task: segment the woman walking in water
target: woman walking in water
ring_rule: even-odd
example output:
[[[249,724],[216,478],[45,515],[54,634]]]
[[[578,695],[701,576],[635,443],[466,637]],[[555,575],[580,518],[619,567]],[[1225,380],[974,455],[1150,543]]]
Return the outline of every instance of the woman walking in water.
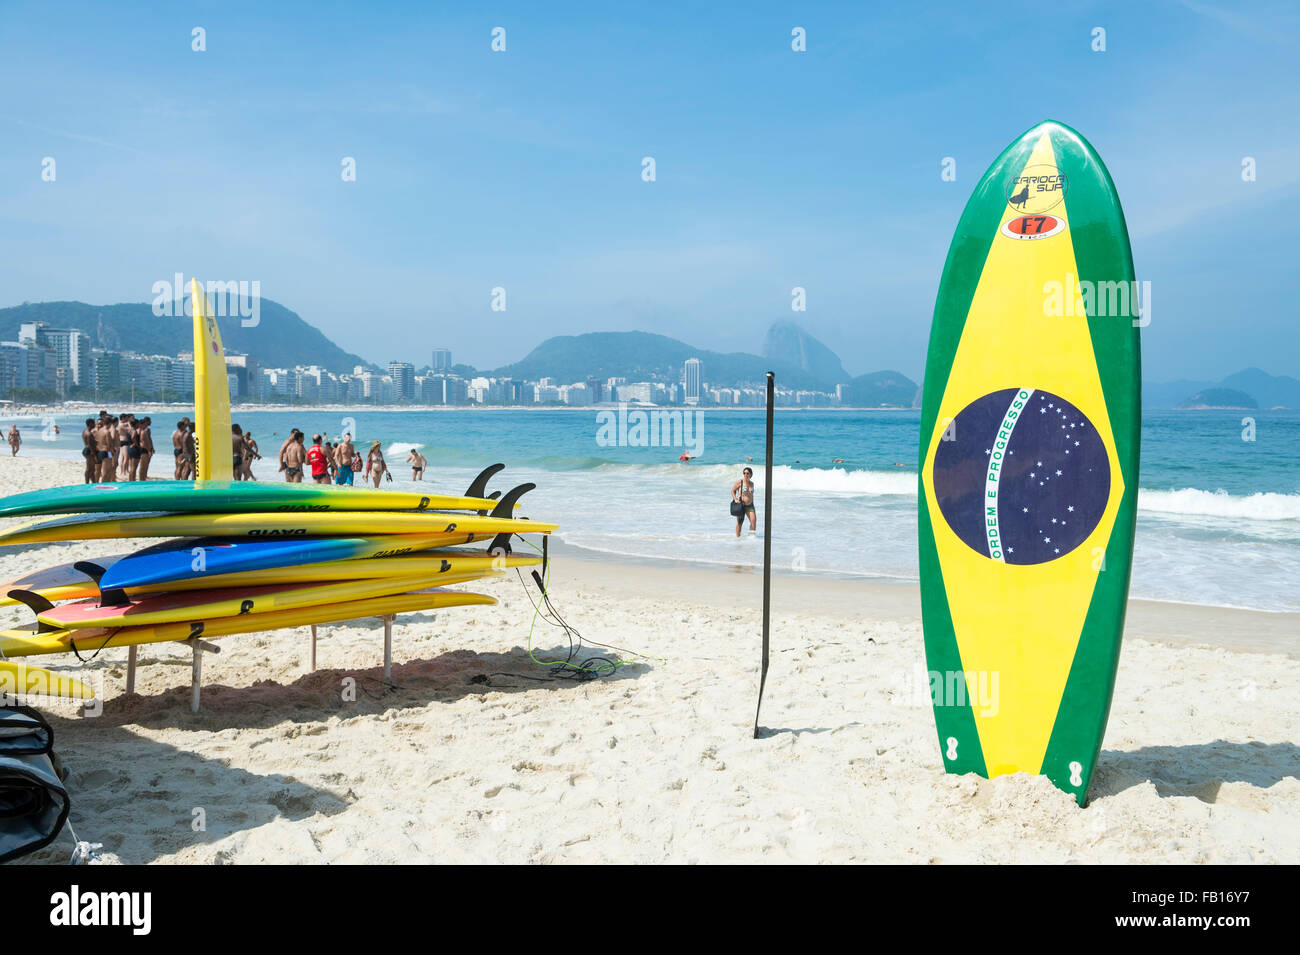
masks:
[[[752,481],[753,472],[751,468],[745,467],[742,473],[742,478],[734,484],[731,492],[732,498],[732,512],[736,519],[735,537],[739,538],[745,518],[749,518],[751,534],[756,532],[756,510],[754,504],[754,497],[755,487]]]
[[[387,468],[381,449],[381,442],[377,440],[372,443],[368,453],[366,463],[366,475],[373,479],[374,487],[378,488]]]

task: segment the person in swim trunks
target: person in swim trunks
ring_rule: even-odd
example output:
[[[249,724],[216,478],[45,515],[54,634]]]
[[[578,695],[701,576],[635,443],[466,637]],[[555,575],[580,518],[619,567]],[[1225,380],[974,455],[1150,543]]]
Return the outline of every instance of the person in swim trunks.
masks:
[[[306,459],[310,466],[312,478],[315,483],[322,484],[331,483],[330,478],[328,456],[322,444],[323,440],[322,435],[314,434],[312,447],[308,449]]]
[[[411,464],[412,472],[412,481],[422,480],[422,475],[426,464],[426,460],[416,449],[412,449],[408,456],[407,463]]]
[[[303,475],[303,467],[307,453],[303,443],[303,433],[295,429],[291,440],[284,449],[283,456],[285,481],[291,483],[302,483]]]
[[[742,478],[734,484],[731,492],[733,501],[740,504],[742,508],[741,513],[736,518],[735,537],[740,536],[745,517],[749,517],[751,533],[756,531],[756,509],[754,505],[754,495],[755,489],[752,479],[753,473],[751,468],[745,467],[742,473]]]
[[[151,430],[152,422],[151,417],[147,416],[138,424],[137,435],[139,451],[138,462],[137,479],[141,481],[147,481],[149,465],[154,455],[155,451]]]
[[[112,450],[116,445],[116,428],[114,420],[110,416],[100,420],[95,430],[95,445],[97,458],[98,478],[99,482],[113,482],[115,478],[115,466]]]
[[[352,486],[354,476],[353,461],[356,456],[356,452],[351,440],[353,436],[347,432],[334,450],[334,457],[337,468],[336,481],[338,485]]]
[[[95,444],[95,433],[96,419],[87,417],[82,434],[83,445],[82,454],[85,462],[84,473],[84,483],[95,483],[98,479],[98,457]]]
[[[127,480],[134,481],[138,480],[138,474],[142,448],[140,438],[140,433],[143,427],[143,421],[131,420],[129,432],[129,442],[125,449]]]
[[[174,461],[174,479],[180,480],[182,476],[183,439],[184,437],[184,421],[177,421],[176,428],[171,437],[173,447]]]
[[[243,442],[242,465],[243,481],[257,481],[252,470],[252,461],[261,459],[258,446],[251,432],[244,431]]]
[[[132,443],[133,429],[131,413],[125,413],[119,418],[115,419],[117,480],[122,481],[129,479],[129,449]]]

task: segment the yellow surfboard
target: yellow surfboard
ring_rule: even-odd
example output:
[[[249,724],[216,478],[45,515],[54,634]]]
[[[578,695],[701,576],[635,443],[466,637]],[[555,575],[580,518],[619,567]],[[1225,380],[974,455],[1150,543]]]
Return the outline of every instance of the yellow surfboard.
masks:
[[[495,556],[479,552],[447,550],[434,555],[360,559],[295,565],[205,576],[127,588],[126,592],[130,597],[168,592],[208,590],[239,586],[255,586],[350,580],[390,576],[438,575],[438,583],[448,582],[451,577],[466,579],[465,574],[485,574],[489,571],[540,565],[543,560],[538,556],[514,554]],[[52,602],[99,597],[100,590],[96,583],[69,563],[26,575],[0,586],[0,606],[20,604],[18,600],[7,595],[11,589],[27,590]],[[113,560],[95,559],[94,564],[111,565]]]
[[[442,585],[505,575],[490,569],[438,576],[428,574],[406,577],[388,576],[363,579],[281,585],[252,586],[240,585],[232,588],[147,595],[120,605],[102,604],[95,598],[59,605],[38,614],[39,622],[60,629],[80,629],[156,625],[292,609],[417,591]]]
[[[179,641],[267,631],[370,617],[379,617],[422,610],[472,605],[493,605],[498,602],[491,596],[460,591],[426,590],[416,592],[309,607],[249,614],[198,621],[143,626],[38,632],[38,623],[0,631],[0,653],[7,657],[73,652],[92,654],[107,648]]]
[[[224,351],[215,317],[209,314],[205,295],[196,278],[191,278],[191,297],[193,316],[195,419],[196,479],[204,481],[233,480],[232,430],[229,389]]]
[[[8,695],[14,696],[35,695],[81,699],[90,699],[94,697],[94,691],[85,684],[75,679],[61,675],[45,669],[0,659],[0,697]]]
[[[551,533],[558,525],[512,518],[483,517],[435,512],[405,513],[391,512],[324,512],[316,513],[242,513],[121,516],[106,519],[101,516],[75,516],[31,523],[0,533],[0,546],[75,540],[156,537],[220,537],[270,539],[306,538],[326,536],[417,535],[460,535],[489,536],[500,534]]]

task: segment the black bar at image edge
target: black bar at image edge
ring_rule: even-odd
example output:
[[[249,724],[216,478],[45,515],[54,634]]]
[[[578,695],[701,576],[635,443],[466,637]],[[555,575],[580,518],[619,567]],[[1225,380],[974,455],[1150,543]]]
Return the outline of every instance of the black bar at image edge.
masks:
[[[250,866],[236,867],[6,866],[6,909],[12,942],[64,938],[104,938],[134,946],[151,942],[256,940],[259,948],[282,937],[300,946],[308,941],[340,942],[357,933],[407,931],[431,918],[461,925],[524,925],[545,917],[514,889],[542,890],[547,884],[523,866],[518,879],[499,869],[459,873],[454,880],[406,866]],[[896,925],[903,934],[917,930],[955,932],[971,939],[1043,937],[1065,932],[1073,944],[1091,938],[1129,934],[1173,938],[1189,932],[1230,940],[1259,927],[1280,930],[1292,922],[1291,871],[1278,867],[983,867],[918,865],[862,874],[853,891],[855,915],[879,926]],[[749,880],[770,899],[807,904],[806,883],[819,875],[757,866],[727,876],[742,885]],[[104,911],[148,912],[147,935],[140,925],[71,925],[102,900],[102,892],[115,895]],[[658,875],[655,871],[628,872],[626,889],[644,897]],[[675,929],[697,917],[704,932],[720,931],[716,912],[674,916]],[[621,873],[608,866],[601,876],[602,887],[618,892]],[[124,902],[121,893],[148,893],[147,909],[141,896]],[[69,919],[72,898],[78,902],[78,918]],[[823,901],[838,908],[838,892]]]

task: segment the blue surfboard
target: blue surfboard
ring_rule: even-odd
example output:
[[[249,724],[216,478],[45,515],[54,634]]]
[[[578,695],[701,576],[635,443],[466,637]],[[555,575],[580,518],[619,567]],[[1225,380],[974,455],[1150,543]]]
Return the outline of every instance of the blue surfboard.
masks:
[[[195,538],[170,541],[154,545],[119,559],[105,570],[99,578],[101,592],[195,579],[207,576],[331,561],[405,554],[452,542],[464,542],[466,534],[446,535],[395,536],[368,538],[317,538],[242,540],[222,538]],[[78,569],[92,570],[93,561],[78,565]]]

